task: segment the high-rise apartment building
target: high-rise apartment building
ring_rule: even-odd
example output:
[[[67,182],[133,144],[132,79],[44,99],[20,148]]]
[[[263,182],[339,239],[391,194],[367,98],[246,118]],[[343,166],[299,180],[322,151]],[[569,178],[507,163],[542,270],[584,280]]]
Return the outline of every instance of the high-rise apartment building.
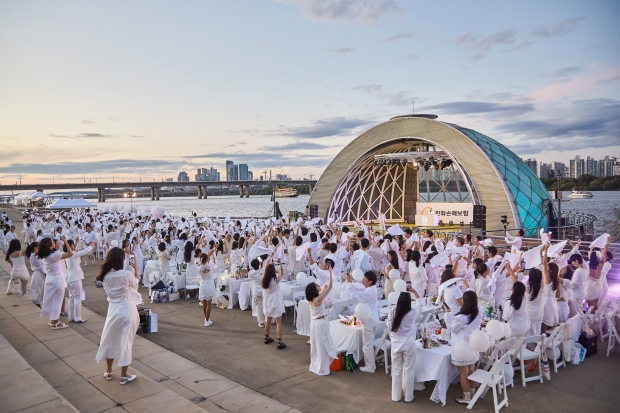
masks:
[[[584,159],[581,159],[578,154],[575,158],[570,160],[570,177],[573,178],[578,178],[585,173],[585,163]]]
[[[188,174],[185,172],[183,171],[178,174],[177,182],[189,182],[190,180]]]
[[[533,158],[532,158],[525,160],[526,163],[530,168],[534,174],[537,174],[538,172],[537,164],[537,160]]]
[[[230,181],[234,180],[233,176],[234,170],[234,165],[233,161],[228,160],[227,159],[225,169],[226,167],[226,181]]]
[[[246,164],[240,164],[238,165],[239,175],[239,180],[244,181],[248,180],[248,165]]]
[[[198,181],[220,181],[220,174],[217,170],[216,168],[211,167],[209,168],[201,168],[197,169],[197,173],[195,176],[195,180]]]

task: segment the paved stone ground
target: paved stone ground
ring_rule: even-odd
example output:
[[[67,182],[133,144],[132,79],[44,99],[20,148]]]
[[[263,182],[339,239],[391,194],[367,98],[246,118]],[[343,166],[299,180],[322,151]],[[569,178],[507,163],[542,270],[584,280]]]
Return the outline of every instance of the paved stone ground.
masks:
[[[188,303],[182,300],[163,304],[151,304],[147,304],[159,317],[159,333],[139,335],[222,376],[287,405],[308,413],[339,412],[378,412],[388,410],[392,412],[419,411],[464,411],[465,407],[453,402],[460,394],[460,385],[452,385],[448,392],[448,405],[443,407],[429,400],[435,382],[426,383],[426,390],[414,393],[416,398],[414,404],[394,403],[390,400],[391,378],[382,371],[383,366],[379,365],[376,374],[338,372],[326,377],[320,377],[308,372],[310,358],[307,338],[295,334],[293,326],[285,321],[284,340],[288,347],[279,352],[273,344],[267,346],[262,343],[263,332],[257,325],[250,311],[212,309],[213,327],[202,327],[203,319],[201,310],[196,302]],[[583,364],[561,368],[558,374],[552,372],[551,381],[531,382],[524,388],[517,377],[514,388],[508,388],[510,412],[528,412],[554,410],[569,412],[595,411],[600,412],[616,411],[620,403],[620,350],[615,351],[608,359],[604,354],[606,343],[599,345],[599,354],[586,360]],[[104,291],[93,286],[98,267],[91,266],[85,267],[86,307],[103,316],[108,309]],[[477,403],[473,410],[488,412],[493,410],[492,396],[488,395]],[[205,409],[217,413],[215,405]],[[144,298],[147,289],[141,288]],[[293,319],[289,312],[289,323]]]

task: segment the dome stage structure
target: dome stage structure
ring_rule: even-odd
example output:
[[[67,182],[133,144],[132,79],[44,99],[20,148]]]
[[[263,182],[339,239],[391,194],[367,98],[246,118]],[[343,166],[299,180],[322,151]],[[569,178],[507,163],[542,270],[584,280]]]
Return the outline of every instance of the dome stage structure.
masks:
[[[469,224],[473,210],[481,211],[480,205],[486,207],[486,231],[503,230],[502,218],[506,215],[510,228],[523,228],[528,236],[533,236],[553,218],[553,209],[548,191],[525,162],[502,144],[476,131],[436,120],[436,115],[406,115],[395,117],[366,131],[346,146],[330,163],[315,186],[308,204],[323,218],[338,218],[344,221],[377,220],[380,210],[386,214],[386,223],[411,222],[421,209],[432,210],[446,224],[451,221],[458,225],[462,221]]]

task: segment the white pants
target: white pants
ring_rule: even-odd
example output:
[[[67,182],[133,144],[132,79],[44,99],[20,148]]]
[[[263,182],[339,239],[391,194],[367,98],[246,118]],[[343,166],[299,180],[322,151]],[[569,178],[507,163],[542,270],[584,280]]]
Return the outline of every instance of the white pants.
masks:
[[[68,311],[69,315],[68,316],[69,321],[81,321],[81,300],[83,288],[82,287],[82,280],[77,280],[68,283],[69,300]]]
[[[13,279],[11,274],[11,276],[8,283],[7,291],[7,295],[11,293],[12,291],[12,287],[14,283],[14,281],[19,281],[18,288],[17,287],[18,293],[22,296],[26,294],[27,290],[27,288],[28,280],[24,280],[16,278],[17,279]]]
[[[401,400],[403,393],[405,402],[411,402],[414,398],[414,384],[415,374],[416,352],[416,347],[415,342],[409,348],[403,349],[395,352],[392,348],[391,354],[392,368],[392,400],[396,402]]]
[[[256,316],[258,323],[263,324],[264,324],[266,320],[265,317],[263,309],[263,299],[262,294],[254,294],[253,297],[253,308],[256,312]]]
[[[372,370],[376,369],[375,359],[374,352],[374,348],[375,330],[374,325],[369,325],[363,322],[362,323],[363,349],[363,353],[365,364],[365,368]]]

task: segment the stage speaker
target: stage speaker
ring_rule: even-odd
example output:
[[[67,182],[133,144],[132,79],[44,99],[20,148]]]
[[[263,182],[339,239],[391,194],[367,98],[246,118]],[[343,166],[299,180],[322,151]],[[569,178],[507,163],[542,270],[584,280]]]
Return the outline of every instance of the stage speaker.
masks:
[[[308,214],[310,217],[311,218],[318,218],[319,216],[319,209],[318,205],[314,204],[310,204],[308,207]]]
[[[486,206],[482,205],[473,205],[473,215],[472,226],[475,228],[479,228],[486,231]]]

